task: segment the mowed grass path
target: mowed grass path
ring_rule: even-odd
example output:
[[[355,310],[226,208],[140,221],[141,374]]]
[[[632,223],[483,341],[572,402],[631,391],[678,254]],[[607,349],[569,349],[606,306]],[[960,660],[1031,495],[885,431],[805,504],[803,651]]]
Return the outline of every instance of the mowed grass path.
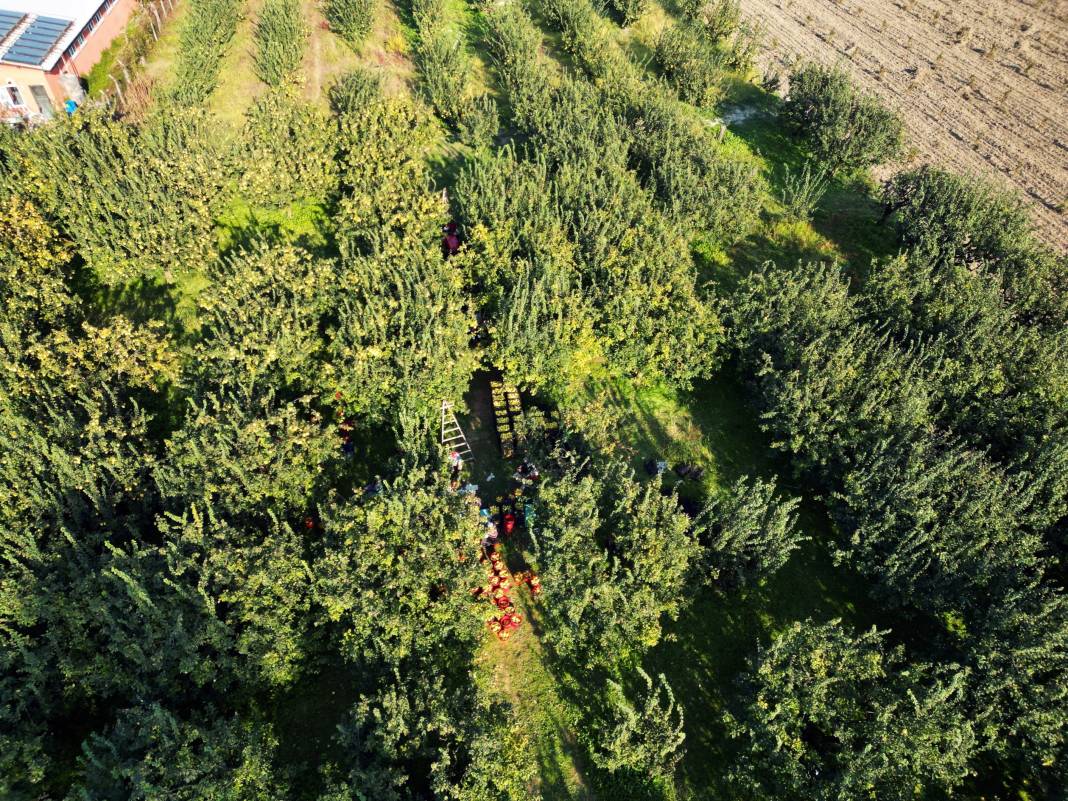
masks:
[[[208,100],[208,108],[223,125],[226,130],[233,132],[241,129],[245,112],[267,87],[258,77],[255,68],[255,28],[264,0],[248,0],[245,4],[234,36],[221,63],[218,84]]]
[[[479,658],[480,677],[490,695],[505,703],[510,710],[513,728],[528,738],[527,747],[533,751],[538,767],[536,787],[546,801],[582,801],[593,798],[584,778],[581,750],[576,740],[576,713],[561,697],[537,628],[537,604],[525,586],[512,591],[512,597],[525,620],[524,625],[505,643],[488,634]],[[478,486],[483,505],[491,508],[510,487],[515,464],[504,460],[500,455],[489,383],[496,375],[485,371],[476,373],[464,400],[468,412],[457,416],[472,449],[472,458],[466,467],[467,479]],[[507,543],[504,551],[509,568],[513,573],[528,568],[531,557],[531,543],[526,537],[516,536]],[[483,611],[487,621],[495,612],[488,603]]]

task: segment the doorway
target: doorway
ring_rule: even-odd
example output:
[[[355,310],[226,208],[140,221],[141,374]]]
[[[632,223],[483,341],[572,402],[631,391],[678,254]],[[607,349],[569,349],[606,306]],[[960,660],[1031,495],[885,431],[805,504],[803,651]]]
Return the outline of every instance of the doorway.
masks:
[[[30,87],[31,93],[43,117],[47,120],[53,119],[54,114],[52,105],[50,99],[44,86],[40,85],[34,85]]]

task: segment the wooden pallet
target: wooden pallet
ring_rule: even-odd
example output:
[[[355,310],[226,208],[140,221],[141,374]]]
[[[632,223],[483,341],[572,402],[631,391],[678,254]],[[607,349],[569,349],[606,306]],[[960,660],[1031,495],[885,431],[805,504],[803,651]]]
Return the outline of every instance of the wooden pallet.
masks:
[[[517,389],[498,381],[491,381],[490,385],[497,432],[503,457],[507,459],[513,457],[519,444],[518,424],[522,415],[521,399]]]

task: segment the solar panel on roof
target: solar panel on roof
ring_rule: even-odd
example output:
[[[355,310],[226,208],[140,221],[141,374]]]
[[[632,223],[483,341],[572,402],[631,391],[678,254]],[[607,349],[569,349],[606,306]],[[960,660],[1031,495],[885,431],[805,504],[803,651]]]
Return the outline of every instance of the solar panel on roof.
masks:
[[[0,10],[0,40],[4,39],[18,24],[24,17],[25,15],[19,12]]]
[[[40,65],[62,37],[72,23],[68,20],[46,17],[38,17],[19,36],[4,55],[3,60],[30,65]]]

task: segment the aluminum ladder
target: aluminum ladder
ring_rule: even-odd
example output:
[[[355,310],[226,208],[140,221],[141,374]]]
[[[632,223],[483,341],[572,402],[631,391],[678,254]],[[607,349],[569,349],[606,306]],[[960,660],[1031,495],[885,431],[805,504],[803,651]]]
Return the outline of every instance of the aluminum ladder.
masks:
[[[443,400],[441,408],[441,446],[449,453],[454,452],[458,453],[462,459],[468,460],[472,455],[472,451],[456,417],[453,409],[454,405],[451,401]]]

